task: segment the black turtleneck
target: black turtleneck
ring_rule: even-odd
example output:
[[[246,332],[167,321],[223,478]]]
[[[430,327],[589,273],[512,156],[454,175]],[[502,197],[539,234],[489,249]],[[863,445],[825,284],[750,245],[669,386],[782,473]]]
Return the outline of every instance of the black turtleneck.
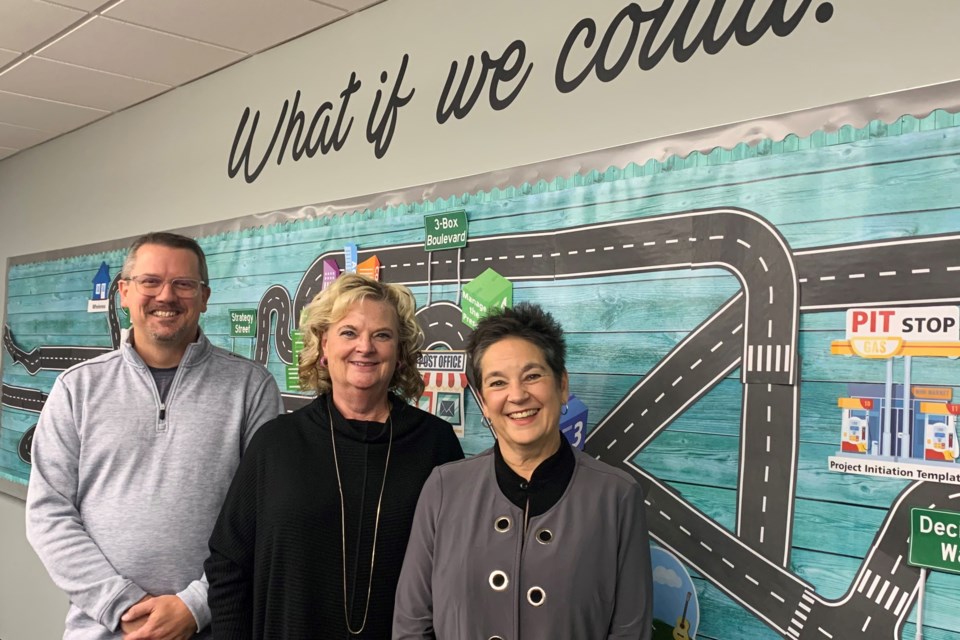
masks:
[[[561,434],[559,447],[557,451],[538,465],[528,481],[513,471],[503,458],[498,441],[494,446],[496,480],[501,491],[512,503],[524,510],[529,499],[529,518],[543,514],[559,501],[571,480],[575,466],[575,459],[571,447],[565,438]]]
[[[450,425],[391,395],[391,419],[384,423],[345,419],[325,395],[296,412],[280,416],[257,431],[243,458],[210,541],[211,555],[204,566],[210,583],[209,599],[214,638],[251,638],[300,640],[304,638],[373,639],[390,638],[395,592],[420,489],[435,466],[464,456]],[[346,591],[350,622],[354,629],[362,625],[370,592],[367,623],[359,637],[349,635],[344,618],[343,546],[346,550]],[[370,582],[374,532],[377,536],[375,561]],[[346,520],[341,530],[341,490]],[[383,492],[379,522],[376,515],[382,486]],[[337,460],[335,467],[332,446],[335,441]]]

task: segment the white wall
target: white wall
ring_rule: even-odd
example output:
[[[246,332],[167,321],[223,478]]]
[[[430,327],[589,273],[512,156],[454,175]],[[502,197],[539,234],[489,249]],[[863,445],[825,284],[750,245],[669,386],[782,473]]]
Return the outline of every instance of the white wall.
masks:
[[[960,21],[960,4],[952,0],[928,0],[913,7],[894,0],[835,0],[833,18],[821,25],[813,17],[816,1],[795,32],[782,38],[769,33],[750,48],[732,43],[714,56],[699,52],[682,65],[669,57],[648,72],[631,62],[616,80],[603,84],[593,77],[572,93],[561,94],[553,84],[554,64],[565,36],[579,19],[593,16],[602,32],[626,0],[530,0],[522,3],[505,0],[391,0],[331,26],[64,137],[0,162],[0,263],[13,256],[136,235],[149,230],[181,227],[293,206],[351,198],[755,118],[954,80],[960,43],[953,32]],[[243,107],[263,110],[261,129],[272,129],[283,101],[302,89],[301,105],[310,116],[324,99],[337,103],[351,71],[355,71],[363,86],[350,100],[354,126],[341,152],[293,162],[288,153],[279,167],[273,160],[253,184],[227,177],[227,157]],[[27,640],[59,636],[66,599],[52,586],[23,538],[23,502],[0,494],[0,639]],[[433,113],[451,61],[488,48],[495,56],[514,39],[522,39],[533,67],[527,84],[511,107],[495,112],[482,99],[467,118],[438,125]],[[404,52],[411,56],[403,88],[416,87],[412,102],[401,110],[392,145],[384,158],[378,161],[362,134],[381,70],[388,70],[392,82]],[[6,266],[0,272],[0,298],[5,292]],[[757,15],[773,0],[757,2]],[[788,9],[794,11],[801,0],[789,0]],[[614,41],[626,41],[625,29]]]

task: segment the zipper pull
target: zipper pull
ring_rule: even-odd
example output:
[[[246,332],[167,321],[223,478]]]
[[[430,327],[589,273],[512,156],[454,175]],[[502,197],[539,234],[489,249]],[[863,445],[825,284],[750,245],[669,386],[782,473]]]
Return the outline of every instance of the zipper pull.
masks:
[[[166,415],[166,407],[165,403],[161,403],[159,407],[158,422],[156,428],[157,432],[160,433],[166,432],[167,428],[166,427],[165,419]]]

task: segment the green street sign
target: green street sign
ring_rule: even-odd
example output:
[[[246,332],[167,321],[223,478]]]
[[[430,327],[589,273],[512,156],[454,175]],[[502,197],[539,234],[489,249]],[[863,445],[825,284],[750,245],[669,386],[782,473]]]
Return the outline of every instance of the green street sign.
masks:
[[[911,532],[909,548],[909,564],[936,570],[960,573],[960,513],[920,508],[912,508],[911,513]]]
[[[425,234],[424,246],[426,251],[431,251],[462,247],[466,246],[467,240],[467,219],[465,210],[454,211],[424,216]]]
[[[257,309],[229,309],[230,319],[230,335],[233,337],[251,337],[255,336],[256,330]]]

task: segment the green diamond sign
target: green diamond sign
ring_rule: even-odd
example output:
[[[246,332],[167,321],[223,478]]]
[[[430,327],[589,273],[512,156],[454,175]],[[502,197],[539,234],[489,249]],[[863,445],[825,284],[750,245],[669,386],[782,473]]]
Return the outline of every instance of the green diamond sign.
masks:
[[[915,508],[911,509],[911,531],[909,549],[909,564],[947,572],[960,573],[960,513],[932,509]]]
[[[472,329],[476,328],[477,322],[495,309],[500,309],[512,306],[512,283],[489,267],[475,279],[463,286],[462,319],[464,323]]]

